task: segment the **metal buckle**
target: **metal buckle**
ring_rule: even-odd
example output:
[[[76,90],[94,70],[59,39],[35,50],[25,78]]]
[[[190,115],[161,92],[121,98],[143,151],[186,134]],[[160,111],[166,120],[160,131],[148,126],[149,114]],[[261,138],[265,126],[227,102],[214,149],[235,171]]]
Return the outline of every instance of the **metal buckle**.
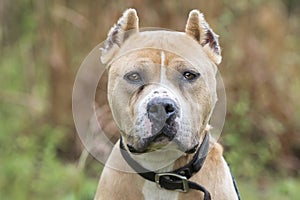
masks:
[[[160,184],[160,177],[164,176],[175,177],[181,180],[183,185],[183,190],[179,189],[174,190],[177,191],[182,192],[186,192],[185,193],[189,191],[188,179],[184,176],[178,175],[179,174],[169,173],[159,173],[155,175],[155,180],[157,187],[161,189],[162,188]]]

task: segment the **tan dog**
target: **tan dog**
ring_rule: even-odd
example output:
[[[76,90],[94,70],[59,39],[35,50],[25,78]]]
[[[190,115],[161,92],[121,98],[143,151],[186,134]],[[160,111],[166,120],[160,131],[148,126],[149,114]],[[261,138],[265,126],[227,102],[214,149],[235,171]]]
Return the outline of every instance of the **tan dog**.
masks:
[[[179,32],[156,30],[140,31],[138,25],[138,18],[135,9],[128,9],[109,32],[105,47],[102,51],[102,62],[106,64],[109,69],[108,98],[114,119],[120,129],[122,141],[116,144],[106,164],[114,167],[105,167],[102,173],[95,199],[115,200],[126,199],[143,199],[147,200],[172,199],[199,199],[232,200],[239,199],[235,184],[228,167],[222,155],[222,147],[211,138],[209,140],[208,123],[217,100],[216,87],[216,78],[217,66],[221,61],[221,52],[216,34],[212,31],[201,13],[197,10],[191,11],[188,18],[185,32]]]

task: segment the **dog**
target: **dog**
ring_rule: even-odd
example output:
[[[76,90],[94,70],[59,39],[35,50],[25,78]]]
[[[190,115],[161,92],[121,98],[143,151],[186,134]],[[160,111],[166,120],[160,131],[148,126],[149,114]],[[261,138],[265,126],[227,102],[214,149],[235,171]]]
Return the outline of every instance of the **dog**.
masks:
[[[193,9],[189,14],[186,25],[185,32],[179,32],[163,30],[149,30],[141,31],[139,27],[139,19],[135,9],[128,9],[109,32],[102,51],[101,61],[107,66],[108,74],[108,101],[115,121],[121,134],[121,138],[115,145],[102,173],[94,200],[144,199],[149,200],[178,199],[233,200],[240,199],[235,182],[228,166],[222,155],[223,151],[222,146],[211,137],[209,131],[210,127],[209,122],[212,112],[217,101],[216,80],[217,66],[222,60],[218,37],[209,26],[201,12]]]

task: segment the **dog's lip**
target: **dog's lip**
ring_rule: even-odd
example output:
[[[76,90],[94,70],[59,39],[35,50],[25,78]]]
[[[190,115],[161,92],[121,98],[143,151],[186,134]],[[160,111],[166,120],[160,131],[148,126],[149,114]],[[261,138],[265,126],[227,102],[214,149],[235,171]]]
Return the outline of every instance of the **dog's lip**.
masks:
[[[162,144],[166,144],[170,142],[170,138],[164,135],[160,135],[154,139],[153,142],[153,143]]]
[[[174,140],[169,137],[168,136],[163,134],[160,134],[156,136],[149,142],[145,142],[145,143],[142,147],[138,148],[139,147],[134,147],[134,145],[127,144],[128,149],[131,153],[136,154],[140,154],[152,152],[160,149],[172,143],[176,145],[179,151],[180,151],[187,154],[192,154],[196,152],[199,146],[199,142],[197,142],[194,146],[189,149],[185,149],[184,147],[180,145],[180,142],[175,139]]]
[[[144,143],[143,147],[139,148],[134,147],[133,145],[127,144],[128,149],[131,153],[138,154],[146,153],[154,151],[159,149],[167,145],[171,142],[173,138],[163,133],[161,133],[151,137],[150,138],[144,139]]]
[[[154,139],[149,145],[147,148],[147,151],[152,151],[157,150],[169,144],[172,140],[168,137],[164,135],[160,135]]]
[[[199,144],[198,142],[195,146],[190,149],[185,151],[186,154],[192,154],[196,152],[198,148]]]
[[[137,149],[132,146],[128,144],[127,143],[127,147],[130,152],[134,154],[144,153],[142,152],[144,151],[140,151],[136,150]]]

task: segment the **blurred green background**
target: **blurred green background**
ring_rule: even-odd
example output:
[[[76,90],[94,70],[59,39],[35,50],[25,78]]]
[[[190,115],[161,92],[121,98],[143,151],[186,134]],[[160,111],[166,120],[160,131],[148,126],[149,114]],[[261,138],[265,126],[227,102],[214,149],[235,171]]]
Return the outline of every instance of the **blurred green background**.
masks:
[[[209,24],[220,36],[220,42],[223,49],[223,61],[219,68],[225,83],[227,95],[227,116],[220,142],[224,145],[226,158],[230,164],[239,186],[242,199],[247,200],[255,199],[292,200],[300,199],[300,136],[300,36],[300,0],[260,0],[238,1],[231,0],[215,1],[166,1],[150,0],[108,1],[38,0],[0,0],[0,184],[0,199],[27,199],[62,199],[66,200],[79,199],[93,199],[102,167],[101,163],[86,155],[75,131],[71,108],[71,97],[74,78],[81,63],[92,48],[105,39],[107,32],[127,7],[137,8],[142,27],[161,27],[177,30],[183,30],[188,13],[191,9],[198,8],[204,13]],[[105,95],[98,98],[100,106],[105,104]]]

